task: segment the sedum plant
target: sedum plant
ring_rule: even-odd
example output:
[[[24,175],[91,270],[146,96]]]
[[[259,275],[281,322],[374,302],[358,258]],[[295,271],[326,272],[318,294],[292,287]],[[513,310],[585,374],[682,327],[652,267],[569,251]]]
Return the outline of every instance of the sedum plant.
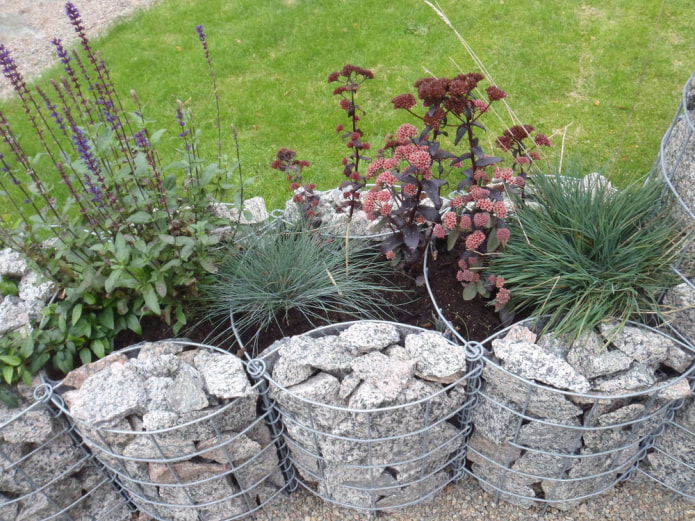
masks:
[[[177,129],[171,143],[180,150],[180,159],[169,165],[160,164],[157,150],[165,141],[165,130],[151,131],[137,96],[133,93],[134,112],[127,112],[110,78],[109,69],[87,40],[80,14],[72,3],[67,3],[65,12],[80,41],[80,48],[69,52],[58,39],[52,41],[65,70],[65,77],[52,81],[49,91],[28,88],[8,50],[0,44],[0,61],[5,77],[11,82],[42,149],[36,157],[24,149],[7,116],[0,112],[0,198],[3,210],[0,214],[0,237],[4,245],[22,253],[45,278],[55,281],[61,289],[56,299],[45,308],[42,325],[18,350],[0,358],[4,380],[9,383],[34,371],[50,359],[53,369],[66,373],[79,361],[86,363],[111,351],[116,335],[127,328],[139,334],[141,318],[155,315],[178,332],[188,321],[186,303],[197,294],[198,284],[217,270],[210,250],[220,239],[215,230],[224,222],[210,212],[210,207],[231,185],[232,167],[219,150],[217,161],[208,162],[198,155],[199,134],[184,103],[178,103],[171,125]],[[212,66],[203,27],[196,28],[211,73]],[[48,171],[59,173],[62,186],[51,186]]]
[[[394,109],[403,110],[418,120],[421,129],[410,123],[403,124],[371,158],[364,155],[371,147],[359,125],[363,111],[356,103],[356,96],[362,84],[375,76],[371,71],[349,64],[328,76],[328,83],[339,83],[332,93],[340,97],[339,106],[347,114],[348,128],[341,124],[336,128],[352,153],[343,159],[344,175],[348,178],[340,185],[344,200],[337,209],[351,213],[358,208],[364,209],[369,219],[378,222],[376,228],[393,232],[380,246],[382,254],[395,265],[407,266],[410,270],[418,267],[432,239],[445,239],[446,248],[451,251],[459,244],[462,251],[454,277],[462,284],[462,297],[468,301],[480,295],[486,299],[494,295],[495,308],[500,311],[509,300],[509,290],[504,287],[504,278],[498,277],[493,282],[480,276],[487,258],[503,248],[510,235],[507,223],[506,193],[523,187],[530,168],[541,157],[536,148],[550,146],[550,140],[530,125],[514,125],[496,139],[496,146],[510,158],[510,166],[503,166],[503,158],[487,154],[481,145],[480,134],[487,131],[482,121],[492,105],[508,96],[502,89],[490,84],[481,94],[479,87],[485,76],[477,73],[460,74],[453,78],[421,78],[413,84],[418,94],[405,93],[391,99]],[[306,204],[307,191],[294,184],[299,202]],[[445,188],[453,194],[448,204],[441,195]],[[360,193],[371,183],[372,187],[360,197]]]
[[[337,313],[344,319],[390,318],[393,308],[385,296],[389,293],[399,293],[403,291],[391,285],[383,275],[384,265],[378,260],[378,252],[367,243],[354,240],[342,241],[322,235],[319,230],[311,229],[300,224],[290,228],[270,230],[242,249],[230,246],[221,253],[219,270],[214,279],[201,288],[202,313],[217,325],[216,332],[228,322],[231,314],[237,334],[252,340],[242,342],[256,353],[259,333],[275,324],[281,331],[288,326],[289,312],[293,311],[310,325]]]
[[[616,334],[628,319],[659,317],[658,297],[666,289],[678,283],[671,269],[680,249],[683,228],[675,223],[659,203],[663,187],[658,181],[650,181],[643,185],[634,184],[621,190],[614,189],[607,181],[591,176],[585,178],[554,175],[535,175],[531,182],[533,197],[517,202],[516,218],[509,221],[512,234],[503,253],[493,258],[490,268],[495,275],[503,277],[511,290],[511,308],[515,311],[523,311],[537,317],[548,314],[552,316],[548,326],[557,335],[572,341],[606,321],[619,322]]]

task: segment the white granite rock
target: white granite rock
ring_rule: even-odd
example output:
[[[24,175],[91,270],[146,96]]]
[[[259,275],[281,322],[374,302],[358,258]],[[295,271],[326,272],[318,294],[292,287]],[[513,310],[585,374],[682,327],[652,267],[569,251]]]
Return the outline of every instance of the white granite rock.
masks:
[[[587,393],[591,387],[589,381],[564,360],[547,352],[537,345],[526,342],[508,342],[497,338],[492,344],[495,355],[501,359],[504,368],[520,376],[559,388],[579,393]]]

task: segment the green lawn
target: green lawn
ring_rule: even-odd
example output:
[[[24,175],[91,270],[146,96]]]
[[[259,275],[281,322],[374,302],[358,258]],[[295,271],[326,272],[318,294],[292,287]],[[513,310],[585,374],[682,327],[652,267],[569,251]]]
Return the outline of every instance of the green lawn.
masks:
[[[341,181],[341,159],[347,150],[333,129],[345,121],[325,77],[348,62],[373,70],[376,76],[359,91],[366,137],[378,149],[387,133],[408,120],[405,113],[392,111],[389,99],[410,90],[415,80],[426,75],[450,76],[479,69],[452,32],[422,0],[379,1],[373,0],[166,0],[120,25],[97,43],[125,100],[130,89],[136,90],[156,128],[168,127],[175,136],[175,99],[190,100],[200,127],[205,131],[211,156],[216,142],[214,101],[207,69],[194,27],[204,25],[218,79],[227,152],[234,153],[229,124],[238,127],[244,174],[257,180],[246,195],[264,195],[270,207],[279,206],[289,193],[282,176],[268,167],[278,147],[292,147],[313,164],[305,173],[321,188],[329,188]],[[497,85],[509,93],[508,102],[522,122],[534,125],[557,143],[550,153],[559,154],[563,131],[565,157],[580,157],[591,169],[602,169],[616,181],[643,177],[653,165],[661,138],[673,118],[684,84],[695,67],[691,0],[585,0],[441,0],[441,7],[484,64]],[[22,119],[16,106],[4,102],[3,109],[11,119]],[[488,119],[492,137],[503,124]],[[169,145],[165,139],[161,153],[166,161]]]

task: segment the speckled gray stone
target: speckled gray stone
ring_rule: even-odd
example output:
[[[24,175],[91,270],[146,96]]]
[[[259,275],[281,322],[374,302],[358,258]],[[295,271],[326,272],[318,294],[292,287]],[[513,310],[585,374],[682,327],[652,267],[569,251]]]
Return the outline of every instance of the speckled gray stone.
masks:
[[[147,402],[147,393],[144,380],[135,369],[126,364],[115,363],[107,365],[104,369],[88,378],[78,390],[66,392],[63,396],[73,417],[90,425],[96,426],[115,422],[131,414],[142,414],[145,410]]]
[[[386,323],[374,322],[357,322],[339,333],[339,339],[346,343],[354,354],[364,353],[377,350],[381,350],[393,344],[397,344],[400,340],[400,335],[395,325]]]
[[[495,355],[501,359],[503,367],[517,375],[553,386],[559,389],[565,389],[580,393],[586,393],[591,387],[589,381],[564,360],[544,350],[536,344],[525,342],[510,342],[500,339],[495,339],[492,344]]]

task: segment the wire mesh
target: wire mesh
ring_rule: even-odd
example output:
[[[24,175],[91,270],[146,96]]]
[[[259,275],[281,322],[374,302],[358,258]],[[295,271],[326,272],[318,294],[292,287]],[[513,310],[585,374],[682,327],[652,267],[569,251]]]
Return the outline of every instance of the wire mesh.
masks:
[[[390,511],[419,503],[433,497],[448,484],[464,477],[466,441],[470,432],[469,419],[475,396],[466,386],[475,373],[475,362],[468,363],[465,374],[459,374],[449,383],[437,383],[404,376],[398,396],[392,395],[385,399],[379,390],[359,378],[353,380],[354,373],[346,366],[355,367],[354,362],[349,362],[338,372],[325,367],[321,373],[315,367],[309,379],[297,384],[280,384],[273,371],[281,362],[281,344],[268,349],[259,361],[265,365],[265,377],[283,428],[283,436],[294,471],[296,483],[327,502],[373,515],[378,511]],[[300,336],[306,338],[333,338],[355,324],[378,324],[369,320],[322,327]],[[424,332],[421,328],[385,322],[377,322],[396,328],[399,337],[398,346],[409,335]],[[313,399],[314,391],[331,400]],[[390,378],[389,369],[379,373],[386,380]],[[466,352],[466,358],[475,358],[475,354]],[[464,349],[445,341],[453,349]],[[388,358],[394,363],[405,358]]]
[[[666,291],[662,299],[662,308],[664,311],[670,327],[677,336],[685,343],[692,346],[695,351],[695,281],[688,279],[684,273],[674,266],[673,270],[682,282],[674,287]]]
[[[671,405],[668,415],[667,420],[655,434],[654,438],[647,446],[648,451],[645,460],[641,463],[639,470],[661,485],[690,500],[695,500],[695,400],[690,398],[675,401]],[[695,379],[691,379],[690,384],[691,390],[695,390]]]
[[[693,174],[695,170],[695,72],[684,86],[682,100],[677,110],[672,123],[662,139],[659,155],[650,176],[660,176],[666,184],[665,197],[666,203],[672,205],[674,215],[686,226],[692,226],[695,221],[695,186]],[[690,234],[676,267],[687,275],[688,279],[695,280],[695,228],[690,228]]]
[[[467,450],[468,472],[477,479],[481,487],[499,499],[524,507],[540,504],[560,509],[569,509],[587,499],[607,491],[631,475],[645,456],[657,433],[670,418],[676,386],[683,393],[682,386],[693,369],[680,376],[637,392],[615,394],[592,392],[580,393],[557,389],[519,376],[507,370],[496,362],[491,352],[486,352],[482,373],[483,383],[472,419],[473,431]],[[647,328],[686,350],[686,345],[658,330]],[[506,335],[508,328],[490,338],[485,344]],[[532,321],[521,321],[522,325],[532,326]]]
[[[214,400],[212,390],[209,395],[210,403],[203,408],[179,413],[158,409],[153,404],[146,412],[140,411],[109,422],[94,422],[76,417],[67,388],[53,398],[58,407],[68,415],[87,445],[108,470],[114,474],[138,510],[162,521],[226,521],[249,516],[277,498],[286,488],[281,472],[273,432],[265,425],[271,411],[261,409],[258,414],[259,382],[249,384],[243,395],[235,398]],[[152,367],[163,368],[173,356],[196,364],[201,352],[228,357],[234,356],[215,347],[183,341],[168,341],[163,343],[138,344],[115,354],[130,361],[141,357],[145,350],[159,346],[179,346],[158,362],[147,362]],[[147,400],[171,399],[171,392],[159,392],[153,386]],[[205,387],[210,388],[210,382],[205,379]],[[178,374],[185,372],[183,364]]]
[[[46,382],[34,387],[33,399],[20,400],[21,408],[10,409],[0,404],[0,519],[24,521],[46,521],[50,520],[67,521],[130,521],[131,509],[127,500],[106,469],[93,458],[62,413],[51,406],[53,387]]]

